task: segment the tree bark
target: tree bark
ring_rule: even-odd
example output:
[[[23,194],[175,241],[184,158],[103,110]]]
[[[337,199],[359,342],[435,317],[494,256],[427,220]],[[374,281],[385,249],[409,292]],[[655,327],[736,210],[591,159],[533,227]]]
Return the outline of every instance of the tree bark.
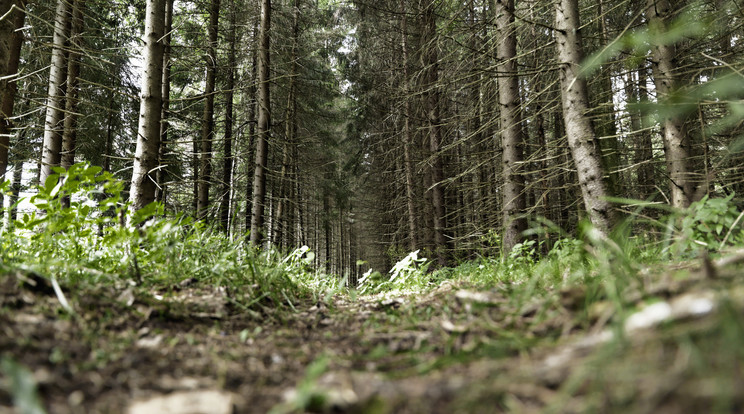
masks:
[[[18,3],[14,0],[0,0],[0,16],[6,17],[0,21],[0,73],[4,74],[8,73],[8,65],[10,63],[13,45],[13,34],[15,29],[14,20],[11,16],[6,14],[10,13],[12,7]]]
[[[78,116],[77,112],[79,89],[78,87],[80,71],[80,63],[82,46],[81,37],[83,30],[83,10],[85,6],[85,0],[72,0],[72,19],[70,35],[70,49],[68,55],[68,62],[66,87],[65,108],[63,126],[62,148],[61,157],[61,166],[67,170],[75,163],[75,159],[77,140],[77,120]]]
[[[202,122],[201,139],[201,153],[197,208],[197,217],[202,220],[206,218],[209,207],[209,195],[212,178],[212,152],[214,129],[214,107],[216,82],[217,62],[216,50],[218,38],[218,27],[220,0],[212,0],[209,17],[208,32],[208,41],[206,63],[205,89],[204,93],[205,99]]]
[[[230,225],[230,205],[232,184],[233,158],[232,150],[233,132],[233,102],[235,83],[235,73],[237,64],[236,53],[237,34],[236,25],[236,13],[237,15],[235,0],[232,0],[230,10],[230,25],[228,37],[229,44],[227,76],[225,98],[225,124],[224,147],[224,155],[220,211],[220,221],[222,229],[225,233],[229,233]]]
[[[411,153],[412,138],[411,123],[412,114],[410,90],[411,90],[409,69],[408,26],[408,13],[405,6],[406,2],[402,0],[400,6],[402,15],[401,24],[401,38],[403,75],[404,105],[403,147],[404,153],[404,165],[407,213],[409,237],[409,248],[412,252],[418,250],[418,231],[416,217],[414,182],[414,170]]]
[[[253,189],[253,196],[251,222],[250,242],[257,247],[262,244],[264,237],[264,219],[266,183],[266,177],[265,173],[268,156],[268,142],[270,131],[270,42],[271,6],[271,0],[262,0],[261,7],[261,21],[259,35],[258,60],[258,98],[257,102],[258,108],[257,142]]]
[[[23,161],[17,160],[14,165],[13,178],[11,188],[11,193],[10,202],[11,210],[8,218],[10,223],[18,219],[18,211],[17,204],[20,198],[20,194],[22,185]]]
[[[248,129],[248,155],[245,163],[247,166],[246,176],[250,178],[246,187],[245,226],[245,231],[248,232],[251,230],[253,203],[253,186],[255,170],[255,158],[254,145],[256,136],[257,122],[257,87],[258,77],[257,73],[258,59],[258,37],[259,19],[256,19],[252,31],[252,39],[254,39],[254,46],[251,55],[251,78],[247,93],[248,97],[248,113],[247,117]]]
[[[522,232],[526,229],[527,225],[525,214],[526,202],[524,183],[524,178],[518,170],[524,159],[524,143],[525,139],[520,112],[522,110],[519,89],[519,81],[517,76],[516,53],[517,44],[514,23],[514,0],[494,0],[494,7],[495,21],[498,39],[497,50],[497,59],[499,107],[501,123],[502,162],[504,184],[503,191],[503,224],[504,232],[502,248],[507,255],[522,238]]]
[[[299,0],[293,1],[291,45],[288,93],[285,114],[285,139],[282,145],[282,162],[279,177],[277,204],[274,227],[274,242],[279,248],[284,247],[284,241],[291,226],[285,216],[289,216],[286,212],[291,184],[289,178],[290,170],[290,147],[294,146],[297,129],[297,98],[296,89],[297,71],[299,24]]]
[[[437,48],[435,2],[424,1],[422,42],[425,51],[422,55],[423,59],[425,86],[424,98],[427,115],[427,124],[429,136],[430,168],[430,173],[432,181],[431,190],[433,213],[433,226],[435,249],[438,264],[443,267],[447,265],[447,248],[446,227],[445,196],[443,184],[444,178],[444,169],[440,152],[441,140],[440,97],[439,87],[438,56]]]
[[[58,0],[55,13],[55,20],[48,92],[44,132],[42,156],[42,168],[40,174],[40,182],[43,186],[48,176],[53,174],[52,168],[61,164],[62,137],[64,124],[64,111],[66,90],[65,83],[67,76],[67,59],[65,51],[67,50],[70,30],[71,10],[71,3],[67,0]]]
[[[133,210],[138,210],[155,200],[155,177],[153,173],[157,166],[160,135],[160,127],[162,103],[162,88],[165,15],[165,0],[147,0],[144,39],[145,46],[139,117],[138,133],[130,195]]]
[[[174,0],[166,0],[165,9],[164,26],[165,38],[164,36],[163,54],[162,95],[160,137],[158,152],[158,165],[161,167],[156,170],[156,200],[162,203],[166,203],[166,183],[167,171],[166,156],[168,149],[168,138],[170,125],[168,120],[170,109],[171,69],[171,37]]]
[[[695,191],[691,176],[690,158],[691,148],[690,141],[684,126],[684,116],[677,114],[670,114],[663,121],[663,138],[670,192],[670,199],[672,206],[680,208],[687,208],[693,200]],[[675,58],[676,48],[674,44],[657,44],[653,46],[651,57],[652,69],[657,95],[657,99],[660,103],[679,87]],[[648,0],[646,12],[649,26],[654,27],[660,32],[666,32],[666,21],[671,12],[669,2],[665,0]]]
[[[628,101],[631,105],[629,112],[630,117],[631,133],[634,138],[634,149],[633,160],[637,167],[636,177],[637,177],[636,191],[633,196],[641,200],[647,200],[651,195],[654,187],[653,160],[653,151],[651,137],[649,133],[645,129],[645,124],[644,117],[640,109],[632,107],[648,101],[646,90],[647,68],[643,66],[637,70],[638,76],[638,81],[634,79],[632,71],[628,73],[627,80],[625,80],[625,90]]]
[[[606,183],[610,194],[619,195],[621,190],[622,177],[619,171],[620,161],[620,150],[617,135],[616,111],[613,99],[614,95],[612,79],[612,63],[605,63],[597,75],[599,78],[596,95],[598,99],[594,105],[596,111],[593,117],[599,124],[596,130],[601,148],[601,154],[604,170],[607,176]],[[607,26],[606,7],[605,0],[598,0],[597,5],[597,14],[596,19],[598,23],[597,28],[601,47],[610,43],[612,39]]]
[[[0,13],[5,14],[9,8],[15,5],[18,9],[11,14],[12,18],[6,17],[6,21],[0,22],[0,63],[2,72],[6,77],[11,77],[17,74],[20,60],[21,50],[24,39],[21,30],[25,20],[25,0],[9,2],[5,0],[0,8]],[[2,91],[2,100],[0,104],[0,181],[7,171],[9,159],[8,155],[13,125],[11,120],[17,91],[17,84],[14,78],[10,78],[0,84]],[[4,57],[6,53],[6,35],[9,35],[7,46],[7,63]],[[13,3],[7,7],[6,3]]]
[[[586,80],[580,75],[582,58],[582,46],[579,31],[579,19],[578,0],[555,0],[556,20],[556,40],[560,70],[559,74],[560,78],[563,115],[569,145],[576,168],[585,207],[595,228],[606,234],[613,228],[615,219],[611,204],[606,200],[609,195],[602,168],[601,149],[590,120],[587,116],[589,109],[586,84]]]

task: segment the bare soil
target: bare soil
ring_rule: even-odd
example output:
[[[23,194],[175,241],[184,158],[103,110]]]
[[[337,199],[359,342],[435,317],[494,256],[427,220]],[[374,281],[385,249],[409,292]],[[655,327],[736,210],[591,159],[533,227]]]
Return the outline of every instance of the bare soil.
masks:
[[[737,268],[710,271],[690,269],[648,278],[642,290],[654,295],[639,294],[632,314],[649,313],[649,322],[637,317],[639,326],[618,323],[618,310],[609,301],[584,306],[587,293],[581,287],[525,300],[513,299],[509,285],[484,290],[446,283],[431,293],[416,296],[307,298],[281,305],[265,302],[246,311],[234,300],[250,293],[193,285],[172,287],[166,292],[150,292],[128,286],[69,289],[65,290],[74,314],[65,311],[48,280],[29,273],[0,275],[0,357],[11,357],[31,372],[44,408],[50,413],[144,413],[160,397],[161,412],[224,412],[247,413],[282,412],[323,412],[348,413],[557,412],[688,413],[744,411],[744,337],[744,283]],[[0,412],[14,412],[8,378],[0,382]],[[668,303],[670,312],[656,317],[651,310],[664,308]],[[192,411],[177,408],[185,403]]]

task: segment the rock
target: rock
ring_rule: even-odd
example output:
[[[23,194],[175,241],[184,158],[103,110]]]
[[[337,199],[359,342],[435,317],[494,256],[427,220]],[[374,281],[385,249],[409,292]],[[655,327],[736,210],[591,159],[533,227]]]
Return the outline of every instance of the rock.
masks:
[[[230,414],[234,412],[234,396],[230,393],[218,390],[201,390],[199,391],[185,391],[152,397],[144,400],[136,401],[129,406],[126,412],[128,414]]]

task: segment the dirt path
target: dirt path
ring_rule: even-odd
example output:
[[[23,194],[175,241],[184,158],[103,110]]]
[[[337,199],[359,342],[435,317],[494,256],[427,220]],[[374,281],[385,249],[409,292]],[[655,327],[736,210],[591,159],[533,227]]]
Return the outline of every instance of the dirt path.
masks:
[[[736,412],[744,409],[744,377],[741,344],[744,285],[735,272],[712,281],[699,272],[680,282],[673,278],[659,285],[653,307],[639,297],[639,309],[622,326],[609,324],[616,316],[610,303],[599,303],[585,310],[581,290],[568,290],[530,301],[512,299],[507,285],[480,292],[466,286],[444,285],[432,293],[413,297],[356,299],[335,297],[325,302],[308,299],[293,304],[297,311],[244,311],[233,305],[237,292],[195,287],[184,288],[165,299],[128,288],[103,288],[78,292],[70,297],[77,316],[65,314],[47,281],[22,274],[2,276],[0,286],[0,353],[29,369],[48,413],[238,412],[243,413],[284,412],[414,413],[487,412]],[[7,379],[0,388],[0,412],[13,412]],[[184,404],[193,411],[177,411]]]

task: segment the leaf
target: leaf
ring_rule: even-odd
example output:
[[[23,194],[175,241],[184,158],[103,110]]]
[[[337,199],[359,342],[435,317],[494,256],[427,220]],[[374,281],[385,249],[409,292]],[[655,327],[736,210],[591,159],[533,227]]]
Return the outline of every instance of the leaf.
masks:
[[[0,370],[8,380],[7,390],[11,396],[18,413],[25,414],[44,414],[45,412],[40,400],[32,373],[26,368],[10,358],[3,358],[0,362]]]

